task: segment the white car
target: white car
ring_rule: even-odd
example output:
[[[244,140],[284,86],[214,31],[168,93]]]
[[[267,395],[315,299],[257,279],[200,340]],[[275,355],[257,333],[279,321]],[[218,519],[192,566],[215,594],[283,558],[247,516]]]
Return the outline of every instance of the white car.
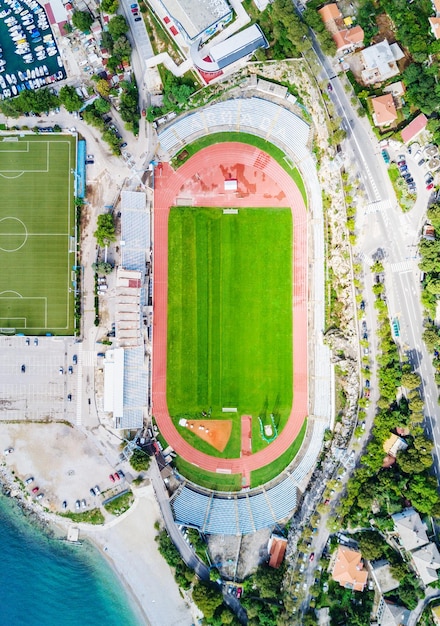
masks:
[[[7,455],[11,454],[14,450],[11,446],[10,448],[8,448],[4,450],[4,454]]]

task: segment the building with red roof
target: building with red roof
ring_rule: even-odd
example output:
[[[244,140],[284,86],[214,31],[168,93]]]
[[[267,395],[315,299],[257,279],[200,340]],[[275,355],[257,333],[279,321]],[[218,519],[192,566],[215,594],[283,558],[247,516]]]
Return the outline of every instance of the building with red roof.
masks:
[[[426,128],[428,120],[424,114],[419,114],[416,118],[405,127],[401,132],[402,139],[404,143],[408,143],[416,137],[420,133]]]

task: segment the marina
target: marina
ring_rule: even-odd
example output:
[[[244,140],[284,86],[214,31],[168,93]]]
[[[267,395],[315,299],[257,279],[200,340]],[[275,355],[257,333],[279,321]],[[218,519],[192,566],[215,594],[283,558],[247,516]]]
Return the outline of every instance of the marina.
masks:
[[[46,13],[40,4],[35,0],[0,0],[0,100],[18,95],[21,91],[37,89],[64,79],[66,75],[53,33]]]

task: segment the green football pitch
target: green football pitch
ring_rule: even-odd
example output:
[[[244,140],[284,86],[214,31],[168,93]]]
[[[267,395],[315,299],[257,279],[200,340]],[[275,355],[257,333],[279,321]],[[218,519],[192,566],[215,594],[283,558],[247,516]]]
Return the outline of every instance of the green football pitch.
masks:
[[[236,420],[228,447],[220,454],[187,429],[179,429],[182,435],[204,452],[221,456],[240,456],[240,415],[245,414],[267,417],[274,413],[279,431],[288,419],[292,402],[292,218],[290,208],[240,208],[238,214],[224,214],[222,209],[213,208],[175,207],[170,210],[169,225],[168,338],[167,369],[167,400],[170,413],[176,423],[181,416],[193,418],[211,410],[212,417]],[[253,421],[253,452],[266,445],[259,433],[258,419]],[[236,408],[238,413],[223,413],[222,408]]]
[[[51,333],[61,335],[73,334],[73,315],[74,295],[72,291],[72,268],[75,264],[74,242],[75,232],[74,181],[72,170],[76,170],[76,142],[74,137],[58,135],[43,136],[4,137],[0,143],[0,329],[11,329],[28,334],[42,334]]]

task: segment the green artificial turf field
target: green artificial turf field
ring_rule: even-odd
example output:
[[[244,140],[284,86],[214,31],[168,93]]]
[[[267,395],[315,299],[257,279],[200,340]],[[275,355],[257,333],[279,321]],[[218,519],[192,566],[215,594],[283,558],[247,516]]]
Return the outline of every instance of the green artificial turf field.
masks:
[[[76,143],[74,137],[57,135],[39,136],[0,138],[0,329],[11,329],[28,334],[40,334],[51,333],[61,335],[73,334],[73,299],[71,273],[75,263],[74,244],[75,229],[74,180],[71,171],[76,169]]]
[[[290,209],[240,209],[237,215],[223,214],[223,210],[214,208],[175,207],[170,210],[169,228],[168,339],[167,384],[167,400],[170,413],[177,425],[179,417],[200,418],[203,410],[215,418],[231,419],[235,421],[230,441],[222,454],[187,429],[179,427],[179,432],[200,449],[214,455],[226,457],[239,457],[241,444],[241,414],[262,415],[266,421],[273,412],[279,431],[287,421],[292,403],[292,219]],[[253,453],[268,444],[259,437],[251,442]],[[222,413],[222,407],[237,408],[237,413]]]

